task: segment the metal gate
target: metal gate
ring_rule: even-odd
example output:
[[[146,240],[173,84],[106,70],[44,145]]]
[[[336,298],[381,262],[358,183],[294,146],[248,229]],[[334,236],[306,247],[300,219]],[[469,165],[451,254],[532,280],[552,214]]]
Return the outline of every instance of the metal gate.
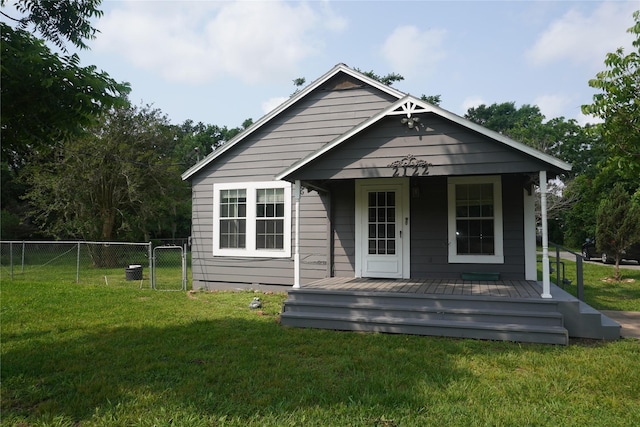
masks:
[[[174,291],[186,291],[187,283],[187,274],[186,247],[176,246],[158,246],[153,249],[153,254],[152,261],[153,265],[151,277],[152,277],[152,288],[157,290]]]

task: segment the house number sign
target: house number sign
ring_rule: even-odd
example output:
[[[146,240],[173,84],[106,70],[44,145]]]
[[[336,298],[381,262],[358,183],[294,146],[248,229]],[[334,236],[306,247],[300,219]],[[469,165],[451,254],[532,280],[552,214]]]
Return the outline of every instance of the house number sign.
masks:
[[[397,160],[386,166],[394,170],[393,177],[421,176],[428,175],[428,170],[431,164],[423,160],[419,160],[413,155],[409,154],[400,160]]]

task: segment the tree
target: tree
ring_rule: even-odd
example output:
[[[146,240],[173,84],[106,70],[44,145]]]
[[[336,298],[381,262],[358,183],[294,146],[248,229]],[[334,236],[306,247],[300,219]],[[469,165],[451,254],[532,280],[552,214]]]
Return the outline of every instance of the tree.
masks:
[[[597,215],[596,242],[597,248],[600,252],[605,253],[615,259],[615,279],[620,281],[619,265],[625,250],[629,249],[632,245],[640,241],[640,204],[637,200],[633,200],[622,184],[616,183],[608,196],[602,199],[598,208]]]
[[[513,139],[544,151],[548,151],[548,141],[542,137],[543,122],[545,118],[540,111],[539,107],[526,104],[517,109],[514,102],[506,102],[499,104],[495,103],[489,106],[483,104],[477,107],[470,108],[465,115],[465,118],[485,127],[508,136]]]
[[[94,39],[97,31],[91,24],[90,20],[94,17],[101,17],[103,13],[98,8],[102,0],[66,0],[44,1],[18,0],[13,2],[17,11],[24,15],[20,18],[14,18],[3,12],[4,16],[16,22],[21,30],[31,26],[45,38],[67,53],[64,39],[68,40],[77,47],[84,49],[88,48],[84,41],[86,39]],[[1,0],[0,5],[4,8],[7,0]]]
[[[191,167],[200,160],[220,146],[234,137],[252,124],[252,120],[248,119],[243,122],[242,126],[230,129],[225,126],[221,127],[216,125],[205,124],[201,122],[195,123],[191,120],[187,120],[182,124],[175,128],[176,136],[176,143],[173,155],[176,162],[180,164],[185,168]]]
[[[393,72],[383,76],[376,74],[373,70],[369,71],[363,71],[355,67],[355,70],[385,85],[390,86],[395,82],[404,80],[403,76]]]
[[[99,0],[66,0],[48,1],[17,0],[12,3],[21,16],[15,19],[3,9],[9,1],[0,0],[1,14],[14,23],[13,27],[4,22],[0,23],[1,39],[0,106],[0,129],[2,140],[0,152],[0,167],[2,171],[2,194],[1,209],[2,237],[23,238],[33,233],[33,227],[25,227],[20,219],[24,218],[27,208],[21,199],[26,188],[19,180],[27,158],[33,159],[51,152],[52,147],[59,146],[68,138],[77,138],[88,127],[92,126],[99,115],[111,108],[123,105],[123,99],[130,89],[128,84],[116,82],[105,73],[92,66],[81,67],[78,55],[60,55],[51,51],[44,40],[51,42],[64,52],[68,53],[65,41],[80,49],[86,48],[85,40],[94,38],[97,31],[91,24],[91,19],[103,15],[98,9]],[[31,34],[28,29],[40,34],[43,40]]]
[[[94,66],[81,67],[78,55],[62,57],[51,52],[44,42],[32,36],[23,30],[15,30],[2,22],[1,83],[1,102],[0,125],[2,133],[2,157],[11,167],[18,168],[24,161],[24,156],[43,147],[58,144],[66,138],[80,134],[85,127],[91,125],[97,116],[106,109],[122,104],[122,95],[129,92],[129,85],[115,82],[105,72],[98,72]]]
[[[589,81],[590,86],[600,91],[593,96],[593,103],[581,106],[583,112],[601,118],[603,123],[585,128],[585,132],[591,137],[584,142],[588,148],[581,152],[576,152],[580,157],[578,164],[582,164],[580,179],[574,182],[570,191],[579,194],[579,199],[567,216],[568,231],[572,236],[572,243],[577,243],[578,237],[582,238],[594,236],[597,225],[593,213],[599,209],[600,200],[610,198],[611,189],[617,184],[624,186],[628,193],[638,193],[640,189],[640,105],[638,101],[640,97],[640,54],[640,12],[634,12],[635,25],[627,31],[637,36],[633,44],[635,51],[626,56],[621,48],[608,54],[605,60],[608,70],[598,73],[595,78]]]
[[[147,106],[142,108],[124,107],[112,110],[103,116],[100,123],[90,128],[86,135],[69,140],[64,146],[52,149],[47,159],[35,160],[28,165],[28,183],[31,187],[26,196],[34,208],[34,218],[52,237],[63,238],[73,237],[89,240],[148,240],[155,236],[177,232],[177,219],[185,208],[179,202],[189,198],[189,187],[179,178],[183,166],[175,164],[172,154],[174,146],[174,132],[167,119],[160,111]]]
[[[97,31],[91,24],[91,19],[103,15],[98,8],[101,0],[69,0],[45,1],[17,0],[12,3],[23,16],[15,19],[2,10],[3,15],[16,23],[16,29],[1,22],[2,50],[1,55],[1,102],[0,127],[2,131],[2,158],[14,168],[26,151],[30,152],[41,145],[54,144],[70,135],[75,135],[101,112],[116,106],[130,90],[128,84],[116,82],[103,72],[98,72],[95,66],[81,67],[78,55],[61,56],[51,51],[42,40],[29,33],[26,28],[30,27],[67,53],[65,40],[80,48],[86,48],[85,39],[93,39]],[[7,0],[0,0],[0,6],[5,7]]]
[[[424,94],[419,98],[422,100],[436,106],[439,106],[441,102],[441,95],[432,95],[428,96]]]
[[[620,48],[606,56],[605,63],[608,69],[597,74],[595,79],[589,81],[590,86],[601,91],[594,95],[592,104],[582,106],[583,113],[593,115],[604,120],[602,127],[602,135],[609,157],[604,167],[615,170],[617,175],[626,180],[630,180],[636,182],[636,188],[640,187],[640,101],[640,45],[640,10],[632,14],[636,24],[626,31],[637,36],[633,42],[634,50],[627,54]]]

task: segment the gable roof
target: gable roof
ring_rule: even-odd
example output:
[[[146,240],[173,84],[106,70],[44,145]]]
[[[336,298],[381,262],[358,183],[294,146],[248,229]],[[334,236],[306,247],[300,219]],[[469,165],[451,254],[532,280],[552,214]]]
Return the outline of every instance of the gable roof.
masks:
[[[211,153],[202,160],[190,168],[182,174],[182,179],[187,180],[200,171],[214,160],[219,157],[232,148],[240,143],[278,115],[292,106],[339,73],[343,73],[353,77],[372,87],[399,99],[404,97],[405,93],[377,81],[361,73],[350,68],[344,64],[340,63],[335,66],[325,74],[314,81],[276,108],[261,118],[235,137]]]
[[[432,113],[451,121],[470,130],[478,133],[547,164],[556,169],[567,171],[571,170],[571,165],[554,157],[529,146],[514,140],[441,108],[421,100],[410,95],[406,95],[388,107],[334,140],[290,166],[275,177],[276,181],[285,179],[290,175],[306,166],[326,153],[336,148],[346,141],[375,124],[386,117],[405,115],[409,118],[413,115],[421,113]]]

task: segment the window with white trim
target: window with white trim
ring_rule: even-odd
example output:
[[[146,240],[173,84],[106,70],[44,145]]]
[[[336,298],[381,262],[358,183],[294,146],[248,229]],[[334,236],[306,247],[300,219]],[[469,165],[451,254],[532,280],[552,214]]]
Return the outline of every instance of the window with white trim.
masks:
[[[473,177],[451,177],[448,181],[448,226],[449,246],[448,257],[450,263],[493,263],[500,264],[504,263],[503,241],[502,204],[501,176],[475,176]]]
[[[214,184],[214,223],[213,254],[219,256],[256,257],[291,257],[291,183],[279,181],[268,182],[234,183],[226,183]]]

